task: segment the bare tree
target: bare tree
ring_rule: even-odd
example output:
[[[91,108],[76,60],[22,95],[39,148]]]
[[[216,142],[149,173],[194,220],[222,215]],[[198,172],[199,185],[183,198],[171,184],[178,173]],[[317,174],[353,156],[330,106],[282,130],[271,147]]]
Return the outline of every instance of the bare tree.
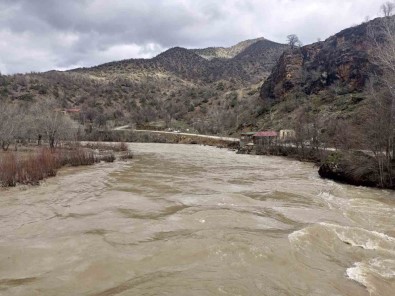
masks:
[[[301,47],[302,45],[301,41],[300,41],[298,36],[294,34],[292,34],[287,36],[287,41],[291,48],[291,50],[293,50],[297,47]]]
[[[12,143],[16,143],[17,138],[21,138],[23,131],[23,122],[25,118],[19,107],[13,104],[1,103],[0,106],[0,142],[1,148],[5,151],[9,149],[9,147]]]
[[[394,144],[393,117],[391,113],[392,98],[387,89],[380,81],[375,81],[371,79],[369,90],[370,97],[368,101],[368,104],[364,110],[363,115],[365,119],[364,126],[365,131],[364,136],[366,146],[373,154],[377,162],[380,181],[380,186],[392,185],[392,179],[391,175],[392,171],[393,148]]]
[[[395,57],[395,20],[392,18],[386,18],[369,28],[369,34],[373,44],[372,49],[373,54],[371,59],[380,69],[382,75],[372,75],[370,82],[368,91],[370,95],[366,109],[363,115],[365,119],[365,143],[374,155],[378,165],[379,174],[381,186],[393,186],[393,164],[395,160]]]
[[[323,140],[327,147],[334,147],[335,149],[348,150],[359,148],[360,141],[357,140],[360,139],[359,135],[357,131],[351,123],[343,119],[335,118],[329,118],[324,124],[324,129]]]
[[[36,129],[38,134],[43,134],[49,142],[50,148],[55,148],[55,147],[59,140],[68,140],[73,138],[74,134],[78,132],[78,125],[66,114],[60,109],[54,101],[50,101],[46,102],[42,102],[36,105],[34,109],[34,113],[36,116]]]
[[[395,6],[394,2],[387,2],[383,4],[382,5],[380,8],[381,11],[385,17],[387,17],[393,15],[393,12],[395,8]]]
[[[295,143],[298,150],[300,151],[302,158],[305,158],[307,145],[308,147],[312,138],[312,134],[310,122],[309,117],[310,117],[306,109],[308,108],[299,108],[296,113],[296,116],[293,123],[293,127],[295,131]]]
[[[8,148],[10,144],[10,139],[12,136],[14,128],[13,123],[11,120],[12,118],[11,111],[9,107],[9,106],[4,103],[3,102],[0,106],[0,140],[1,148],[4,150],[8,150]]]

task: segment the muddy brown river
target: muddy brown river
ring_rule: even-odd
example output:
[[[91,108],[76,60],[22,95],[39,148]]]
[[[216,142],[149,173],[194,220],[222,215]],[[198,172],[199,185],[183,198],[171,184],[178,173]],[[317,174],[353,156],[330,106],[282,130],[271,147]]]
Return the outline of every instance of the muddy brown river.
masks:
[[[275,296],[290,295],[350,295],[395,295],[395,192],[347,186],[320,179],[313,165],[276,157],[237,155],[233,152],[210,147],[160,144],[130,144],[137,157],[130,162],[120,162],[76,169],[70,168],[62,170],[58,177],[49,179],[40,187],[21,187],[0,191],[0,295],[120,295],[271,295]]]

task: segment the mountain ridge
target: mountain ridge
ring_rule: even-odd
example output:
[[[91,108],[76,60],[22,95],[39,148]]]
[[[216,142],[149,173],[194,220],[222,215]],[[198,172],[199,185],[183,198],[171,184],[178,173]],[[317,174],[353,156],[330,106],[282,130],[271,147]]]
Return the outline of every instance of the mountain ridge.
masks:
[[[176,47],[167,50],[151,59],[129,59],[107,63],[88,68],[79,68],[63,72],[34,73],[26,75],[2,76],[4,83],[0,85],[0,96],[9,100],[28,102],[32,100],[55,98],[65,108],[78,107],[84,115],[79,119],[84,125],[88,121],[91,126],[102,127],[135,123],[143,125],[158,121],[165,122],[165,126],[179,125],[203,133],[234,133],[251,130],[292,128],[292,123],[301,107],[313,106],[316,113],[325,116],[352,118],[364,102],[365,95],[363,90],[366,79],[366,72],[370,71],[367,48],[366,23],[342,31],[324,40],[291,51],[289,46],[261,38],[244,41],[228,48],[227,58],[222,57],[206,58],[212,48],[198,50]]]
[[[257,38],[245,40],[238,43],[234,45],[227,47],[210,47],[198,49],[191,49],[193,52],[208,60],[214,59],[215,58],[219,58],[230,59],[235,57],[243,51],[248,47],[255,43],[266,39],[262,37]]]
[[[164,72],[168,72],[191,80],[196,79],[208,83],[224,79],[229,79],[233,78],[247,83],[252,79],[257,82],[269,74],[271,68],[287,45],[278,43],[262,38],[258,38],[240,42],[233,46],[227,48],[221,47],[211,47],[203,49],[189,49],[181,47],[174,47],[167,50],[150,59],[127,59],[119,61],[115,61],[91,67],[78,68],[69,70],[66,72],[77,72],[94,74],[94,70],[110,70],[115,69],[120,72],[135,71],[143,70],[147,72],[157,71]],[[199,52],[211,51],[213,49],[229,50],[233,55],[228,54],[228,58],[221,58],[217,57],[208,59],[203,57]],[[261,64],[259,68],[251,72],[251,68],[255,67],[259,64]]]
[[[132,123],[143,125],[158,121],[165,122],[167,126],[179,126],[200,132],[216,134],[236,129],[237,123],[246,121],[256,109],[259,87],[269,74],[273,66],[287,46],[260,38],[239,43],[232,48],[232,59],[216,58],[208,60],[195,53],[194,50],[178,47],[171,48],[151,59],[129,59],[107,63],[88,68],[78,68],[63,72],[55,71],[22,75],[2,76],[4,83],[0,84],[0,98],[22,104],[37,100],[55,99],[64,108],[79,108],[82,114],[73,116],[86,126],[101,128]]]

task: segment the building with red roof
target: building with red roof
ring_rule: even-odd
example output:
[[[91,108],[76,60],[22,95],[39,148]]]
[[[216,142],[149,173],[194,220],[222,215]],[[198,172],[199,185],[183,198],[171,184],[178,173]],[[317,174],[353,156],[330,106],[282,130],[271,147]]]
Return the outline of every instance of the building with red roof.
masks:
[[[253,135],[253,141],[254,145],[267,146],[271,145],[276,142],[276,141],[278,137],[278,133],[275,131],[260,131],[262,132],[258,132]]]

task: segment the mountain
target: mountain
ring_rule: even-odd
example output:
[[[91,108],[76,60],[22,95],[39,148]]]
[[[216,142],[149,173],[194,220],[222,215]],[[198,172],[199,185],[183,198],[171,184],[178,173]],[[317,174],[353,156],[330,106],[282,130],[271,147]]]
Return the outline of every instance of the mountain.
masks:
[[[228,48],[216,47],[201,49],[172,48],[151,59],[130,59],[108,63],[88,68],[81,68],[63,72],[54,71],[24,75],[0,76],[0,98],[26,104],[35,100],[54,98],[65,108],[77,107],[82,110],[78,120],[85,124],[101,128],[134,123],[142,127],[152,124],[194,130],[203,133],[235,133],[248,130],[293,128],[293,122],[303,114],[318,116],[323,119],[335,119],[354,120],[365,103],[367,95],[365,89],[370,74],[380,72],[371,61],[369,26],[377,24],[381,19],[376,20],[346,29],[322,41],[291,50],[289,46],[261,38],[245,41]]]
[[[269,73],[282,53],[287,47],[286,45],[273,42],[262,38],[247,40],[229,48],[215,47],[203,49],[189,49],[178,47],[172,48],[160,54],[152,59],[132,59],[116,62],[107,63],[96,67],[76,69],[71,71],[93,75],[99,75],[102,77],[116,75],[130,75],[137,72],[142,74],[142,72],[151,74],[158,73],[175,75],[180,78],[195,81],[201,81],[210,83],[221,80],[235,80],[247,86],[252,81],[256,83],[263,80]]]
[[[245,50],[250,46],[258,42],[266,40],[263,38],[256,38],[258,39],[254,39],[243,41],[233,46],[227,48],[223,47],[212,47],[201,49],[192,49],[191,51],[208,60],[211,60],[215,58],[232,59]]]
[[[78,118],[82,123],[102,128],[131,123],[145,125],[155,122],[163,122],[167,125],[196,130],[203,133],[220,133],[238,130],[238,124],[246,121],[257,112],[260,86],[270,73],[277,60],[288,47],[262,38],[247,40],[229,48],[188,49],[179,47],[172,48],[151,59],[130,59],[112,62],[88,68],[79,68],[63,72],[55,71],[40,73],[20,74],[0,77],[0,98],[28,104],[32,101],[54,98],[65,108],[78,108],[82,110]]]

